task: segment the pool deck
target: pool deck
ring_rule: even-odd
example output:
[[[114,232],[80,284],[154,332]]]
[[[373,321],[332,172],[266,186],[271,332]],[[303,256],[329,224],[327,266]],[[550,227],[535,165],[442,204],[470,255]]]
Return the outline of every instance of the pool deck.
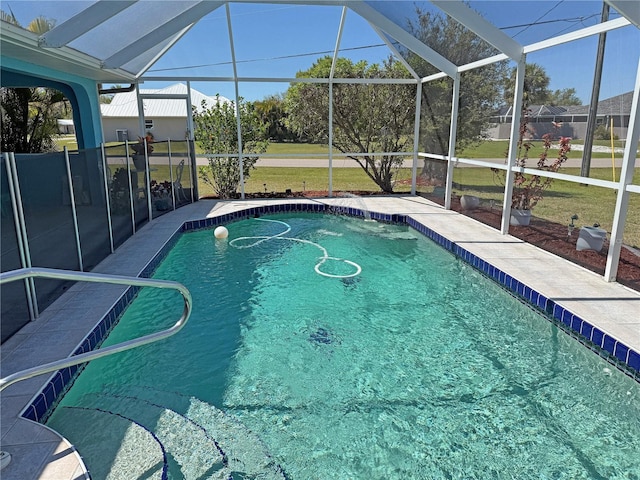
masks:
[[[94,272],[131,276],[137,276],[173,234],[185,221],[212,217],[262,205],[304,202],[334,204],[383,213],[408,215],[443,236],[517,279],[636,351],[640,353],[640,293],[615,283],[608,283],[600,276],[511,236],[506,235],[458,213],[447,210],[421,197],[403,196],[348,198],[227,201],[203,200],[165,215],[142,228],[113,254],[100,263]],[[77,283],[43,312],[37,320],[27,325],[1,346],[1,377],[19,370],[68,356],[119,298],[125,287],[120,286]],[[14,384],[1,393],[1,449],[12,454],[12,462],[0,472],[1,480],[78,480],[88,478],[80,457],[73,447],[48,428],[20,417],[21,412],[52,375],[47,374]]]

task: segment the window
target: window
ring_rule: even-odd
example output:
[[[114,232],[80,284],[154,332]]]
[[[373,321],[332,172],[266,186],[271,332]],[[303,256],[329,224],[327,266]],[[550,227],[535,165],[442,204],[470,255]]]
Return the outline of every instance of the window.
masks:
[[[151,119],[145,119],[145,131],[148,131],[153,129],[154,125],[153,120]]]

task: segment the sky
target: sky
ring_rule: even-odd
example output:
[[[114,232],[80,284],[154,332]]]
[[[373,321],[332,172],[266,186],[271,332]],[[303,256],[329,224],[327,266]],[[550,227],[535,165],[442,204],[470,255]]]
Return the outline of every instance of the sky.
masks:
[[[237,74],[241,77],[292,78],[299,71],[307,70],[319,57],[332,53],[335,48],[342,8],[333,6],[304,6],[300,5],[231,3],[230,7]],[[585,26],[593,25],[599,21],[602,8],[602,1],[540,0],[534,2],[520,0],[502,1],[474,0],[469,4],[487,19],[521,44],[526,45]],[[185,77],[189,76],[232,77],[231,50],[225,8],[221,7],[202,19],[164,56],[149,70],[148,75]],[[529,54],[526,61],[537,63],[544,68],[551,81],[549,86],[552,90],[574,88],[585,105],[590,99],[594,75],[597,35],[589,38]],[[640,53],[640,29],[631,26],[608,33],[600,100],[633,90]],[[381,38],[365,20],[349,9],[342,36],[340,56],[379,64],[391,52]],[[12,10],[22,25],[27,25],[37,11],[60,22],[88,3],[84,1],[53,1],[1,0],[2,10]],[[420,1],[369,2],[395,21],[406,24],[406,18],[413,15],[416,5],[425,10],[434,9],[428,2]],[[252,101],[287,91],[289,83],[254,83],[242,82],[239,87],[240,96]],[[220,94],[230,98],[235,98],[234,82],[194,82],[191,86],[208,95]],[[174,82],[145,82],[142,88],[159,88]],[[618,13],[612,11],[609,18],[618,18]]]

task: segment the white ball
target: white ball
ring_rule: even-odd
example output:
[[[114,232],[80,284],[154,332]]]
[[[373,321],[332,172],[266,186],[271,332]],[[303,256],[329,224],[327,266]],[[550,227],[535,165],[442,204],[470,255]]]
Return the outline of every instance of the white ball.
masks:
[[[226,227],[222,226],[217,226],[214,231],[214,235],[216,239],[225,239],[228,237],[228,233],[229,233]]]

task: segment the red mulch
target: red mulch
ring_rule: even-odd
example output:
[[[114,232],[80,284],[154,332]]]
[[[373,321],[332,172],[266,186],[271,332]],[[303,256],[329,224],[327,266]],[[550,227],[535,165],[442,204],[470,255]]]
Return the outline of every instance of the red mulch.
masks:
[[[600,252],[589,250],[577,251],[575,247],[579,232],[579,228],[575,229],[569,237],[567,225],[550,222],[533,216],[529,226],[511,226],[509,233],[514,236],[599,274],[604,275],[609,244],[608,239]],[[640,252],[622,247],[617,275],[617,282],[640,292]],[[501,209],[490,209],[483,206],[470,211],[462,211],[458,198],[452,200],[452,209],[495,228],[499,230],[501,222]],[[245,196],[249,198],[313,198],[324,197],[328,196],[328,191],[307,191],[303,192],[254,194]],[[360,196],[375,195],[375,192],[348,192]],[[430,198],[434,202],[442,204],[442,199]]]
[[[609,244],[608,239],[600,252],[589,250],[576,251],[576,243],[579,232],[579,226],[574,229],[571,236],[568,235],[568,226],[548,221],[532,216],[530,226],[510,226],[509,232],[511,235],[584,267],[599,274],[604,275]],[[617,275],[617,282],[640,292],[640,252],[631,250],[623,246],[621,252]],[[499,229],[501,222],[501,210],[480,207],[474,210],[462,211],[459,201],[453,200],[451,208],[492,227]]]

